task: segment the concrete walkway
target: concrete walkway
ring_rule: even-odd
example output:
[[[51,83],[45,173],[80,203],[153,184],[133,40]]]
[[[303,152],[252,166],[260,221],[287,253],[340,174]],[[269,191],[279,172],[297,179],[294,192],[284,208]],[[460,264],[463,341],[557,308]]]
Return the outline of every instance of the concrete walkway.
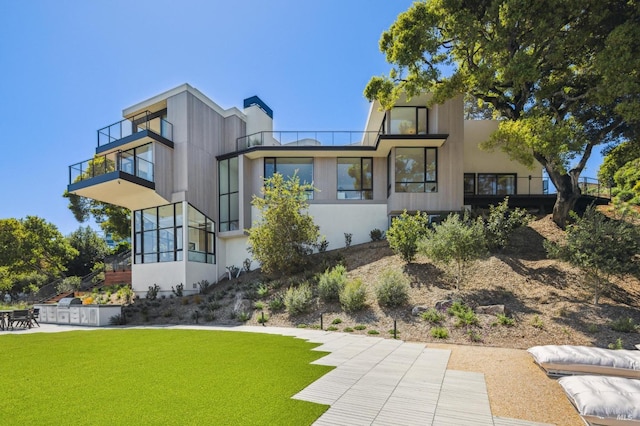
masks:
[[[292,397],[297,399],[331,406],[314,424],[319,426],[382,425],[436,425],[539,426],[544,424],[520,420],[495,417],[491,412],[484,375],[480,373],[448,370],[449,350],[427,348],[424,344],[344,333],[317,330],[270,327],[240,326],[236,327],[170,326],[161,328],[178,328],[238,331],[286,335],[321,344],[313,350],[330,353],[313,363],[337,367]],[[2,332],[0,334],[14,333],[53,332],[76,330],[95,330],[96,328],[42,324],[40,328]]]

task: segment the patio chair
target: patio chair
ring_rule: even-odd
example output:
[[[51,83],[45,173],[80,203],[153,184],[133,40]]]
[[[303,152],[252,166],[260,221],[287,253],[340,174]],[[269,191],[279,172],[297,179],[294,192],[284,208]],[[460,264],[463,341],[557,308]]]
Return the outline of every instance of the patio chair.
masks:
[[[30,328],[31,326],[30,315],[28,310],[15,310],[10,314],[9,321],[9,325],[13,330],[16,324],[22,327],[26,327]]]
[[[636,379],[640,379],[640,350],[614,350],[595,347],[564,345],[546,345],[533,347],[527,350],[533,357],[535,362],[550,376],[578,375],[583,374],[613,376]]]
[[[38,321],[39,315],[40,308],[33,308],[31,312],[31,320],[32,326],[34,322],[39,328],[40,326]]]

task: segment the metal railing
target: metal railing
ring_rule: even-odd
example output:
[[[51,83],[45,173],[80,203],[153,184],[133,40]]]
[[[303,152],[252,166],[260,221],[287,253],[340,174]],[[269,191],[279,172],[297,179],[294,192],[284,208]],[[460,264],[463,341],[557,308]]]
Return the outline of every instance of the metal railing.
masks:
[[[513,190],[516,190],[517,195],[540,195],[555,194],[557,191],[551,180],[547,177],[533,176],[524,176],[518,175],[516,181],[516,188],[502,187],[497,183],[493,193],[480,190],[477,180],[476,181],[476,187],[473,193],[465,192],[465,195],[506,195],[513,194]],[[578,184],[582,194],[602,198],[611,198],[611,188],[601,183],[595,178],[581,177]]]
[[[59,285],[64,281],[64,278],[60,278],[41,287],[37,293],[31,295],[31,301],[38,303],[43,303],[61,294],[58,290]],[[99,284],[105,280],[96,279],[94,278],[105,271],[103,270],[96,270],[86,275],[81,278],[81,283],[75,291],[85,291],[99,285]]]
[[[271,146],[275,145],[298,146],[354,146],[358,145],[367,146],[375,146],[380,132],[378,131],[264,131],[240,137],[236,141],[236,150],[241,151],[256,146]]]
[[[124,119],[101,129],[97,130],[98,143],[98,147],[111,143],[126,137],[144,130],[149,130],[169,140],[173,139],[173,125],[169,122],[159,116],[148,111],[145,111],[128,119]]]
[[[603,198],[611,199],[611,187],[600,182],[598,179],[586,177],[580,177],[578,185],[581,191],[582,195],[587,195],[596,197]]]
[[[131,269],[131,250],[127,250],[127,251],[113,255],[105,257],[104,261],[105,267],[107,271],[125,271]]]
[[[121,171],[154,183],[154,163],[137,156],[131,156],[123,155],[123,152],[115,152],[95,157],[69,166],[69,185],[78,182],[116,171]]]

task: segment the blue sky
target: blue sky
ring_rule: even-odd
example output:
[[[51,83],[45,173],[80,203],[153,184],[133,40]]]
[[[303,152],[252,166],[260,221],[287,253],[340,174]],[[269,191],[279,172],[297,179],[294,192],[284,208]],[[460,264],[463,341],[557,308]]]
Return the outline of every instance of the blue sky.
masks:
[[[0,140],[3,151],[0,157],[0,181],[3,201],[0,205],[0,218],[39,216],[54,224],[66,235],[80,226],[67,207],[67,200],[61,196],[68,182],[68,165],[91,158],[95,151],[97,130],[121,119],[122,109],[186,82],[195,87],[223,107],[241,106],[244,98],[258,94],[274,111],[274,129],[279,130],[359,130],[363,128],[369,107],[362,93],[370,77],[388,72],[389,68],[378,48],[379,37],[413,1],[409,0],[347,0],[299,1],[292,0],[206,1],[34,0],[22,1],[0,0]],[[595,159],[584,176],[594,176],[600,159]]]

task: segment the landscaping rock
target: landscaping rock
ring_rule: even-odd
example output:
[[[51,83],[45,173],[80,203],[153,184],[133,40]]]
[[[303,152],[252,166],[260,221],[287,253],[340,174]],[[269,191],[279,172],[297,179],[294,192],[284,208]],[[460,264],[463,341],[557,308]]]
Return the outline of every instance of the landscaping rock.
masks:
[[[505,314],[505,306],[503,305],[487,305],[485,306],[479,306],[474,310],[478,314],[485,314],[492,315]]]
[[[246,299],[241,299],[236,301],[235,305],[233,310],[236,315],[240,313],[251,313],[253,309],[252,308],[252,303],[250,300]]]
[[[445,311],[452,306],[453,302],[453,300],[449,299],[445,300],[438,301],[436,302],[435,307],[438,311]]]
[[[428,311],[430,308],[426,306],[425,306],[418,305],[413,307],[411,312],[413,316],[418,316],[422,313]]]

